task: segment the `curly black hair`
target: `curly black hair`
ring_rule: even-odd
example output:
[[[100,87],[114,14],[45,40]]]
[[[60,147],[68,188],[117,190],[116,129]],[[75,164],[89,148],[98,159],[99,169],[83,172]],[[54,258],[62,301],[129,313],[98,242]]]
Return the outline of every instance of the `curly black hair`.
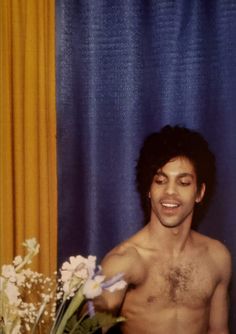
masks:
[[[210,150],[207,141],[203,138],[201,134],[196,131],[178,125],[174,126],[166,125],[158,133],[153,133],[146,138],[140,152],[140,155],[136,167],[136,179],[137,189],[140,193],[142,208],[143,206],[146,224],[150,218],[150,200],[148,196],[153,178],[157,171],[173,158],[180,156],[188,158],[194,166],[197,177],[197,182],[198,190],[200,190],[202,183],[205,183],[206,189],[203,200],[198,204],[195,207],[193,219],[193,226],[196,227],[199,222],[203,217],[214,190],[216,181],[215,155]]]

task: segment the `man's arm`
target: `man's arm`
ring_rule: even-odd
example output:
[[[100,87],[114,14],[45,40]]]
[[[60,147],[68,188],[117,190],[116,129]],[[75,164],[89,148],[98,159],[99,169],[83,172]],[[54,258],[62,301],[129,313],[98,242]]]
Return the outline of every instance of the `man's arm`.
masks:
[[[106,277],[106,279],[112,278],[117,274],[121,273],[125,276],[122,278],[126,281],[127,285],[123,290],[119,290],[114,292],[104,291],[102,295],[98,297],[95,301],[95,306],[97,310],[109,311],[116,315],[117,315],[120,309],[122,304],[125,297],[126,292],[130,284],[137,284],[142,278],[143,272],[143,268],[142,264],[141,259],[137,251],[134,247],[128,247],[126,248],[120,247],[115,249],[105,257],[101,264],[102,268],[102,272]]]
[[[217,261],[220,269],[220,279],[212,297],[210,311],[209,327],[208,334],[229,334],[228,323],[228,288],[231,276],[231,257],[228,251],[225,247],[221,248],[219,253],[218,251],[218,257]]]

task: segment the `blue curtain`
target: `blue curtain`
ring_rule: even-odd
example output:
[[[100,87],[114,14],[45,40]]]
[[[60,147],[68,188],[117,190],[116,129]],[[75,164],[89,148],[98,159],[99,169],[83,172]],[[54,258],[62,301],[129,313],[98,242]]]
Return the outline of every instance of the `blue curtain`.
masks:
[[[141,144],[145,136],[167,124],[181,124],[199,131],[205,136],[216,155],[218,172],[218,186],[210,209],[200,228],[201,232],[218,239],[225,243],[232,253],[234,266],[236,262],[236,226],[235,222],[236,212],[236,66],[236,2],[227,0],[161,0],[155,1],[125,0],[121,1],[89,0],[57,0],[57,90],[58,136],[59,208],[59,264],[69,256],[77,254],[96,254],[99,260],[112,247],[138,230],[142,225],[143,217],[135,184],[135,167]],[[231,331],[236,332],[236,291],[234,285],[235,275],[231,290]]]

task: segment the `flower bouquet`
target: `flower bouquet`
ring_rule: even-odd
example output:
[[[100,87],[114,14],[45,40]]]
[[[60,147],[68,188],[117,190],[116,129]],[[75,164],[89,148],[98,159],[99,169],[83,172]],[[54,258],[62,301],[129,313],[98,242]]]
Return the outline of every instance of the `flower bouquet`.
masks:
[[[16,256],[12,264],[2,266],[0,278],[0,333],[6,334],[31,333],[61,334],[64,333],[84,334],[93,333],[100,328],[114,325],[118,322],[125,320],[121,317],[115,317],[108,313],[95,312],[93,301],[94,298],[102,294],[103,290],[107,290],[111,292],[122,289],[126,286],[126,282],[122,278],[122,274],[119,274],[108,280],[102,274],[101,267],[96,265],[96,256],[88,256],[88,258],[80,256],[72,256],[64,263],[59,271],[59,276],[56,272],[53,278],[47,277],[40,273],[33,271],[26,266],[31,263],[33,257],[39,252],[39,245],[35,238],[24,241],[23,245],[26,247],[27,252],[25,257],[20,256]]]

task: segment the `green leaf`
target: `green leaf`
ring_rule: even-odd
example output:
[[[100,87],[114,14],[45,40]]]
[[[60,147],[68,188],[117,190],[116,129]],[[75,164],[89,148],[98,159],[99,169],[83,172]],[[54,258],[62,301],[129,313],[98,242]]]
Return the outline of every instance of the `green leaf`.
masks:
[[[76,317],[72,317],[68,322],[64,333],[73,334],[91,334],[98,330],[100,328],[109,326],[109,327],[114,325],[118,323],[119,322],[125,321],[125,318],[121,317],[114,317],[113,315],[106,313],[102,313],[98,312],[92,318],[86,317],[81,323],[81,318],[77,321],[75,321]]]

